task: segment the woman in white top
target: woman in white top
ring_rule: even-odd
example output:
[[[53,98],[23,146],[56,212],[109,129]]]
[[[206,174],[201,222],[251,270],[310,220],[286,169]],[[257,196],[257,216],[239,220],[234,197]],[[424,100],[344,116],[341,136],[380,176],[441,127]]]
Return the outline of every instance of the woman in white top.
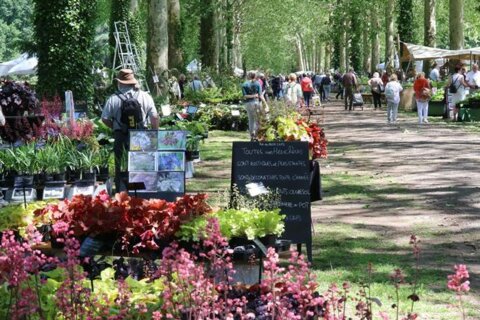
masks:
[[[459,108],[457,108],[456,104],[461,101],[465,99],[467,93],[466,88],[470,88],[470,85],[466,82],[465,77],[462,72],[462,66],[458,64],[455,68],[455,72],[450,78],[447,84],[447,88],[450,88],[450,85],[452,85],[456,88],[456,92],[452,93],[452,97],[453,113],[453,118],[455,122],[458,117]]]
[[[289,81],[286,87],[286,91],[285,98],[287,105],[292,106],[299,108],[302,106],[303,102],[303,93],[300,84],[296,83],[297,78],[296,74],[292,73],[289,76]]]
[[[387,117],[388,123],[394,123],[397,121],[398,107],[400,100],[400,92],[403,91],[403,87],[401,85],[397,80],[397,76],[395,73],[390,76],[389,81],[385,87],[385,94],[387,102]]]

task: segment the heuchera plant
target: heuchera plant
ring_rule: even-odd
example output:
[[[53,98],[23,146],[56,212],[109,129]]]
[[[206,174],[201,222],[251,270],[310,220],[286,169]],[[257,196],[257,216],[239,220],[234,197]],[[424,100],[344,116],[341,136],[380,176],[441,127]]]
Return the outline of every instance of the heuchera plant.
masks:
[[[80,195],[75,196],[72,200],[65,200],[55,204],[49,205],[43,209],[35,211],[36,216],[45,219],[45,215],[51,221],[54,235],[59,236],[71,231],[75,237],[88,236],[95,236],[101,234],[114,234],[121,239],[125,249],[134,242],[133,251],[137,253],[140,248],[159,249],[158,240],[171,240],[179,229],[181,224],[203,214],[211,212],[211,208],[206,202],[206,195],[202,194],[191,196],[187,195],[174,202],[156,199],[149,200],[131,197],[126,192],[118,193],[112,198],[105,191],[95,197]]]

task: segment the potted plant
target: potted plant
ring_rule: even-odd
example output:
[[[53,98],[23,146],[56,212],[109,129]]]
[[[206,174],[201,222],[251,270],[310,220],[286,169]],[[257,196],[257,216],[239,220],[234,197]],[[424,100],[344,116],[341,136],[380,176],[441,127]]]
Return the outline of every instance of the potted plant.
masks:
[[[87,148],[81,151],[78,151],[77,155],[78,155],[80,162],[80,166],[82,173],[82,180],[91,180],[95,181],[96,179],[96,173],[95,169],[99,170],[98,169],[96,161],[96,157],[95,153],[93,149],[87,147]]]
[[[196,135],[197,136],[188,135],[186,141],[186,160],[188,161],[192,161],[200,158],[199,151],[200,153],[199,147],[200,149],[200,141],[202,140],[202,136]]]
[[[108,146],[103,146],[99,151],[95,153],[94,161],[94,165],[97,170],[98,175],[101,179],[103,181],[108,179],[109,173],[109,166],[111,154],[111,150]]]

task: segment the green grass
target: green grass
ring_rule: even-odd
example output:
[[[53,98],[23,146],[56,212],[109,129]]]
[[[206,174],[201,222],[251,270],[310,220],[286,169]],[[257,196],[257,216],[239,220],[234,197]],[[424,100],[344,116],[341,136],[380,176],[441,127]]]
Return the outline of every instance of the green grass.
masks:
[[[194,164],[195,173],[193,178],[187,180],[186,188],[189,193],[208,193],[211,204],[216,207],[223,206],[226,204],[225,192],[230,189],[231,170],[232,142],[237,141],[248,141],[249,137],[248,132],[214,131],[210,131],[208,139],[201,145],[200,156],[202,161]]]
[[[390,275],[395,268],[400,268],[406,276],[405,283],[400,286],[400,306],[401,314],[405,315],[410,311],[411,301],[407,298],[413,291],[413,282],[415,271],[415,262],[407,239],[403,242],[387,238],[377,231],[369,230],[365,225],[335,224],[322,223],[315,226],[318,231],[313,240],[313,269],[323,290],[327,290],[330,283],[335,283],[341,288],[343,283],[347,282],[351,285],[350,294],[351,298],[356,296],[363,284],[370,284],[372,297],[378,298],[383,306],[374,305],[374,315],[381,311],[387,311],[392,318],[395,312],[391,307],[395,302],[395,288],[390,279]],[[419,277],[417,284],[417,293],[421,300],[415,304],[414,311],[420,314],[423,319],[460,319],[457,310],[449,306],[456,302],[455,295],[446,288],[447,272],[439,271],[434,265],[437,260],[432,261],[428,258],[428,262],[421,259]],[[474,305],[466,303],[468,312],[471,316],[479,314]],[[367,269],[370,262],[374,271],[369,280]],[[354,303],[350,302],[349,314],[354,314],[353,307]]]
[[[390,273],[396,268],[402,269],[407,277],[406,282],[400,289],[400,307],[404,316],[410,309],[411,302],[407,298],[412,292],[411,282],[414,271],[414,260],[407,238],[394,239],[395,232],[385,236],[384,230],[361,224],[320,223],[315,225],[317,231],[313,239],[313,269],[318,278],[322,291],[327,289],[330,284],[334,282],[341,288],[343,282],[348,282],[352,285],[350,297],[355,297],[364,282],[368,282],[366,268],[370,262],[375,271],[370,281],[373,296],[381,300],[382,306],[375,306],[373,319],[378,319],[378,312],[386,310],[394,320],[394,310],[390,307],[394,302],[395,290],[390,280]],[[427,249],[429,256],[421,259],[421,269],[417,292],[421,300],[415,304],[414,312],[419,312],[421,319],[442,320],[461,319],[456,309],[449,306],[456,303],[455,295],[446,289],[447,270],[445,266],[453,265],[449,257],[442,254],[449,244],[450,235],[446,234],[447,230],[441,230],[428,225],[420,225],[412,231],[422,239],[445,239],[441,245],[433,245]],[[202,162],[195,164],[195,177],[187,181],[187,191],[192,192],[208,192],[213,206],[217,207],[226,204],[225,192],[230,187],[231,153],[232,141],[247,141],[249,135],[245,132],[229,132],[213,131],[202,146],[201,153]],[[380,203],[395,207],[400,201],[402,206],[415,206],[411,199],[403,198],[394,203],[386,197],[391,194],[408,195],[410,192],[387,177],[343,171],[322,175],[322,186],[324,193],[324,203],[332,204],[344,201],[362,201],[364,208],[374,207]],[[331,161],[335,162],[346,152],[356,151],[347,146],[342,149],[331,149]],[[474,319],[480,313],[477,306],[467,303],[468,314]],[[348,306],[351,315],[355,315],[354,303],[350,302]]]

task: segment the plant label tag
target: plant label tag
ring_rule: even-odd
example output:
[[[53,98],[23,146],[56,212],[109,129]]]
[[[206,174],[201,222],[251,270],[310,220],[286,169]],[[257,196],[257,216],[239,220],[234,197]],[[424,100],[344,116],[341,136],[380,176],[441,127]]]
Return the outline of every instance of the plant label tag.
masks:
[[[259,182],[261,183],[250,183],[245,185],[250,196],[253,197],[263,194],[268,194],[269,192],[263,184],[263,183]]]
[[[84,186],[74,186],[73,189],[72,194],[73,196],[78,195],[82,195],[89,196],[89,195],[93,196],[95,190],[93,183],[92,185]]]
[[[233,109],[232,111],[231,109],[231,115],[234,117],[240,117],[240,111],[238,110]]]
[[[62,199],[64,198],[64,194],[65,188],[63,187],[45,187],[43,197],[43,199]]]
[[[153,83],[156,83],[154,84],[159,83],[159,77],[156,75],[155,75],[151,78],[153,78]]]
[[[162,104],[161,109],[163,116],[169,116],[171,113],[171,106],[169,105],[163,105]]]
[[[36,192],[37,191],[32,188],[14,188],[12,194],[12,200],[15,202],[22,202],[25,200],[24,199],[28,202],[34,201],[36,198]]]

